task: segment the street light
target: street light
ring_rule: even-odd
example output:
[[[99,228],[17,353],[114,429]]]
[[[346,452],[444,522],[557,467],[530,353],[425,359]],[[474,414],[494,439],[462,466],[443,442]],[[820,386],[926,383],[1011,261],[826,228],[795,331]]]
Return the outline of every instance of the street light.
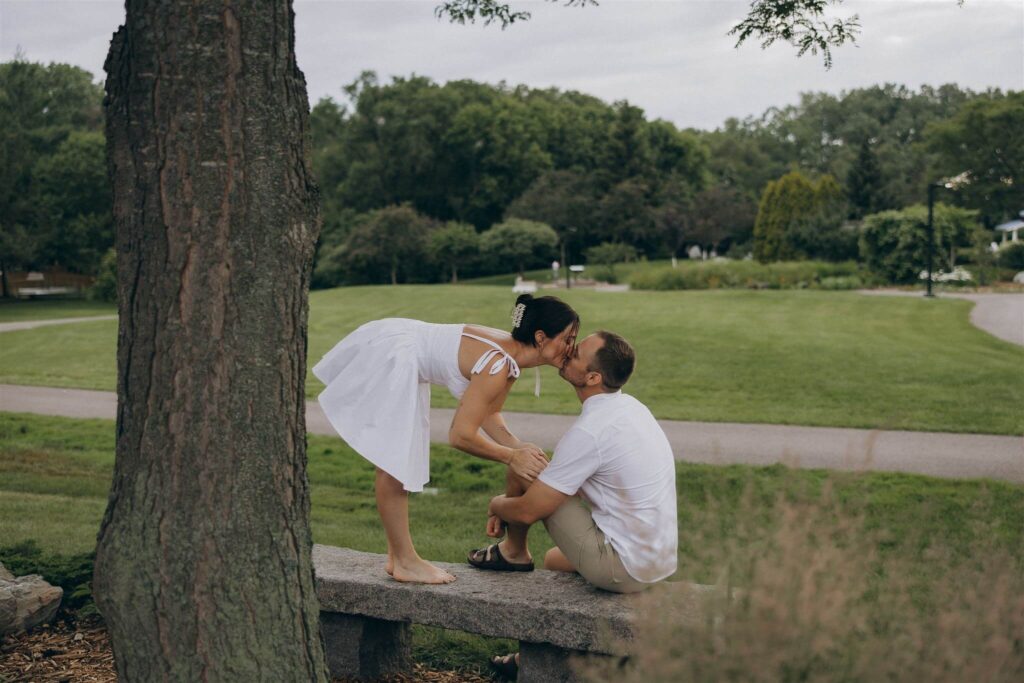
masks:
[[[565,268],[566,278],[566,287],[567,289],[571,288],[571,278],[570,267],[568,259],[568,251],[567,247],[569,238],[569,235],[577,232],[577,228],[573,227],[566,227],[562,239],[562,261]]]
[[[969,184],[971,180],[969,170],[955,176],[935,182],[929,183],[928,188],[927,254],[927,289],[924,296],[928,298],[934,297],[932,290],[933,254],[934,246],[933,207],[934,203],[935,189],[941,189],[956,190]]]

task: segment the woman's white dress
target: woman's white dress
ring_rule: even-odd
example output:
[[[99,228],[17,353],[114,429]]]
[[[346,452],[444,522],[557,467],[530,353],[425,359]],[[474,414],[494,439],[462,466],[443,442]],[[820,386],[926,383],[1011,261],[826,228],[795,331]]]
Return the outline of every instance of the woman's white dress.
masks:
[[[411,319],[389,318],[366,323],[341,340],[313,368],[312,373],[327,386],[317,398],[327,418],[341,437],[362,456],[401,482],[407,491],[420,492],[429,480],[429,417],[431,384],[446,386],[455,398],[460,399],[470,383],[459,370],[458,354],[462,335],[475,338],[494,347],[481,356],[471,371],[496,374],[505,369],[510,377],[518,378],[520,370],[514,359],[494,342],[465,332],[462,324],[434,324]]]

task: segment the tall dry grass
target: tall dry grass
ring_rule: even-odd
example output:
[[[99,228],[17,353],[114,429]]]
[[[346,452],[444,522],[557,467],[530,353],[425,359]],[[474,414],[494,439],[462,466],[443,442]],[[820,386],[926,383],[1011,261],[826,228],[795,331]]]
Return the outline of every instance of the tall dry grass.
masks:
[[[666,583],[639,598],[636,636],[628,662],[583,663],[580,672],[585,680],[636,682],[868,682],[887,681],[940,682],[1024,682],[1024,573],[1021,560],[980,531],[967,541],[945,544],[931,540],[885,538],[868,527],[863,516],[850,511],[849,501],[841,502],[827,489],[813,502],[778,501],[770,520],[752,496],[745,496],[728,540],[707,537],[682,563],[678,577],[711,577],[715,587],[697,600],[686,598],[687,584]],[[721,514],[710,508],[705,514]]]

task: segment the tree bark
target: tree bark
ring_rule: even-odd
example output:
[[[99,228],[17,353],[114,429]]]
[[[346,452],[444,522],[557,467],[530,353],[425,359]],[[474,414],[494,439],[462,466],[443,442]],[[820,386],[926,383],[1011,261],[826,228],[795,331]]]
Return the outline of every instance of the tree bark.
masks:
[[[98,539],[94,591],[111,636],[120,679],[128,681],[189,680],[326,680],[312,567],[304,414],[308,289],[319,222],[318,196],[309,161],[308,104],[304,79],[295,62],[291,0],[127,0],[127,22],[113,37],[107,61],[106,130],[117,234],[119,314],[116,463],[109,501]]]

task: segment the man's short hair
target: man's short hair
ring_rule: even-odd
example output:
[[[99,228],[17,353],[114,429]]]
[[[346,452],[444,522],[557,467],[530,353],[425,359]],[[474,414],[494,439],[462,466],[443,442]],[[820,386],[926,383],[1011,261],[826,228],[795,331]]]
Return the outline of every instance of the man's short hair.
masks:
[[[604,330],[600,330],[594,333],[604,341],[604,345],[596,351],[589,370],[599,372],[602,376],[602,382],[605,388],[612,391],[618,390],[628,381],[635,367],[635,352],[632,346],[620,335]]]

